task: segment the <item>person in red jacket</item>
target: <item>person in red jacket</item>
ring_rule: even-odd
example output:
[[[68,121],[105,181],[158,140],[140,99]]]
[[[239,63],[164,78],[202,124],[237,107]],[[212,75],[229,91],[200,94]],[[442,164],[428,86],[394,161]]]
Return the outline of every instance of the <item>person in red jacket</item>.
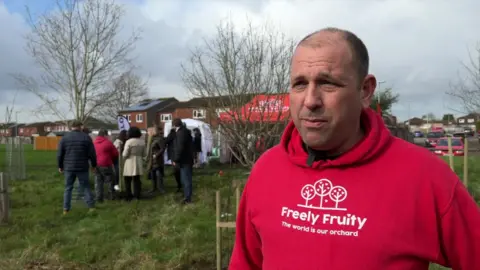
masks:
[[[265,152],[254,165],[242,195],[236,226],[236,238],[229,270],[281,269],[290,270],[312,270],[317,269],[340,270],[404,270],[427,270],[432,262],[457,270],[480,269],[480,209],[457,176],[445,162],[425,149],[391,135],[379,115],[369,107],[377,84],[374,76],[368,74],[369,58],[365,45],[357,36],[346,30],[327,28],[309,35],[297,45],[291,61],[290,111],[292,120],[285,129],[280,144]]]
[[[114,189],[115,183],[113,180],[114,172],[113,165],[119,154],[118,151],[112,142],[107,138],[108,135],[108,131],[104,129],[101,129],[98,134],[94,141],[94,145],[97,156],[97,168],[95,178],[95,182],[96,200],[101,203],[104,199],[104,184],[107,183],[109,184],[109,191],[113,199],[114,193]]]

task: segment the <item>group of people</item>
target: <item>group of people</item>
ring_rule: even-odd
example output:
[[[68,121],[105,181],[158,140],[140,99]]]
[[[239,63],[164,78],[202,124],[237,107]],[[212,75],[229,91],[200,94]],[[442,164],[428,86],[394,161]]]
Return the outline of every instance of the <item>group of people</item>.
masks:
[[[59,141],[57,156],[58,170],[65,175],[65,184],[63,210],[66,215],[71,209],[71,201],[75,183],[78,178],[77,198],[82,197],[92,212],[96,202],[102,203],[106,197],[104,187],[108,185],[108,199],[117,199],[121,197],[120,187],[123,186],[125,191],[124,197],[128,201],[141,198],[142,190],[142,176],[148,176],[152,183],[151,193],[165,194],[164,182],[165,174],[165,151],[172,165],[178,193],[183,190],[184,196],[182,204],[191,204],[193,191],[192,178],[194,164],[200,164],[201,142],[201,135],[200,130],[194,129],[193,134],[180,119],[175,119],[171,122],[173,127],[166,138],[163,137],[163,131],[158,127],[154,129],[149,144],[142,137],[142,131],[136,127],[130,127],[128,131],[122,130],[113,142],[108,139],[108,130],[100,129],[94,141],[85,130],[81,122],[75,120],[71,125],[71,130]],[[92,193],[89,180],[90,171],[95,175],[95,197]]]

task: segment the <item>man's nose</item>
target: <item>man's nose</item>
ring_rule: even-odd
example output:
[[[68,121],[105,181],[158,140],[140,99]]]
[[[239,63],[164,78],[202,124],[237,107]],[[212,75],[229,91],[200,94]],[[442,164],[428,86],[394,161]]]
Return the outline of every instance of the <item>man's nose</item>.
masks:
[[[320,92],[317,88],[315,84],[309,84],[309,85],[305,92],[304,106],[310,110],[314,110],[318,108],[323,106],[321,91]]]

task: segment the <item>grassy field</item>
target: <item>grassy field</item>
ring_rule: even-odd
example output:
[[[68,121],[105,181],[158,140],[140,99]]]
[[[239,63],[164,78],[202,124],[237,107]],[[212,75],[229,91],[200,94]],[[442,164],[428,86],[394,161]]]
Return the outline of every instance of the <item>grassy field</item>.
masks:
[[[0,269],[166,269],[215,269],[215,190],[220,189],[224,198],[222,212],[234,214],[234,205],[232,180],[245,179],[247,171],[240,169],[227,169],[214,166],[196,171],[194,179],[195,195],[195,203],[187,206],[180,206],[181,195],[174,193],[175,186],[173,177],[169,175],[167,179],[168,194],[154,199],[129,203],[117,201],[100,204],[96,213],[89,214],[83,202],[73,203],[72,212],[67,216],[62,216],[62,206],[63,178],[56,170],[54,152],[34,151],[26,147],[27,180],[11,182],[12,217],[11,226],[0,227]],[[472,184],[472,191],[476,192],[479,202],[480,188],[478,159],[471,162],[470,177]],[[234,231],[228,231],[223,234],[224,242],[224,266],[227,266],[232,245]],[[5,163],[5,148],[0,145],[0,171]],[[455,169],[461,176],[462,162],[458,158]],[[223,170],[224,174],[219,177],[218,170]],[[227,215],[230,219],[234,219],[234,215]],[[145,189],[150,187],[144,182]],[[432,269],[443,269],[433,266]]]

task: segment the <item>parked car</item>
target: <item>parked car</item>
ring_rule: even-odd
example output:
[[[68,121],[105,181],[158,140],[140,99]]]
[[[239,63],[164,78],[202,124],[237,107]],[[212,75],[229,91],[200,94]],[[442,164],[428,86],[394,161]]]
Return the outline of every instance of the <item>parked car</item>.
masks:
[[[469,128],[464,128],[464,134],[467,136],[474,136],[475,133],[474,133],[473,129]]]
[[[466,137],[466,133],[462,132],[458,132],[460,133],[455,133],[454,132],[453,137],[462,138],[462,139]]]
[[[448,142],[448,138],[446,137],[441,137],[443,138],[439,138],[435,147],[434,152],[436,155],[443,156],[447,156],[449,155]],[[452,155],[455,156],[463,156],[464,154],[464,144],[462,138],[454,137],[451,138],[452,151]]]
[[[424,137],[424,133],[420,131],[414,131],[414,137],[419,138],[423,138]]]
[[[439,132],[444,134],[447,132],[441,127],[432,127],[431,132]]]
[[[440,138],[444,137],[444,134],[445,133],[436,131],[437,132],[431,132],[427,133],[425,141],[425,146],[428,147],[435,147],[437,143],[437,142]]]

